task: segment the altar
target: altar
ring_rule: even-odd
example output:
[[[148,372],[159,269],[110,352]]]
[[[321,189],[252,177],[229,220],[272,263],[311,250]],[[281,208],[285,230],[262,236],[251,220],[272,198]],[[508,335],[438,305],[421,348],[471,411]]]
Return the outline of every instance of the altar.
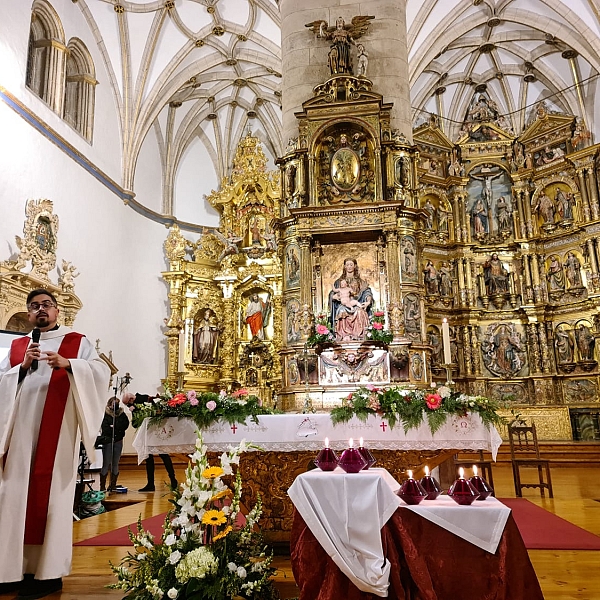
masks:
[[[495,427],[486,428],[478,415],[452,416],[433,436],[425,423],[418,428],[405,432],[399,423],[392,429],[385,419],[373,415],[363,422],[355,417],[345,424],[333,425],[329,414],[287,414],[258,416],[258,423],[232,424],[219,421],[202,432],[204,442],[215,459],[231,445],[238,445],[243,439],[259,446],[261,450],[251,449],[240,456],[240,471],[244,486],[243,503],[254,504],[259,493],[263,502],[262,529],[268,542],[289,542],[294,513],[287,491],[297,476],[314,467],[313,460],[324,444],[325,437],[329,438],[331,447],[340,451],[347,447],[350,437],[357,441],[361,438],[377,460],[376,466],[386,468],[396,480],[403,480],[407,468],[417,472],[426,465],[433,468],[458,451],[482,449],[491,452],[494,459],[502,440]],[[194,452],[197,426],[191,420],[170,418],[158,424],[151,424],[147,418],[138,429],[133,444],[140,462],[150,454],[169,453],[189,453]]]

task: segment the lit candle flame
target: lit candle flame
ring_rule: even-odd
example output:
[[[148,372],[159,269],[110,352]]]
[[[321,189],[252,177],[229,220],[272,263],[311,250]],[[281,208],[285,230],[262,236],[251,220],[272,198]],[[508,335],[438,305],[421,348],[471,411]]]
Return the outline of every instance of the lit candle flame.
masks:
[[[476,478],[478,475],[478,469],[477,465],[473,465],[473,473]]]
[[[413,478],[413,471],[411,470],[407,470],[408,478],[411,479]]]
[[[327,436],[325,439],[325,448],[328,448],[329,446],[329,440]]]
[[[425,466],[425,476],[429,476],[430,475],[430,471],[428,466]]]
[[[360,437],[359,444],[360,447],[363,447],[364,446],[363,437]]]
[[[350,449],[351,448],[353,447],[353,438],[350,438],[348,444]]]
[[[464,478],[464,469],[465,468],[461,467],[459,469],[459,478]]]

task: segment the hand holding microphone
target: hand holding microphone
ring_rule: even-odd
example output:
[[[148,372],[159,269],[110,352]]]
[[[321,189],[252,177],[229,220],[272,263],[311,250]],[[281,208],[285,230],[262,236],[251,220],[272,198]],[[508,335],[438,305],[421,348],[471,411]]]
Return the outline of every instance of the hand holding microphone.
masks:
[[[34,328],[32,332],[32,344],[36,344],[36,346],[30,346],[28,349],[28,354],[36,350],[39,355],[39,343],[41,332],[39,328]],[[38,366],[38,358],[33,358],[29,366],[30,370],[33,371],[37,370]],[[24,367],[27,368],[26,363],[27,365],[27,357],[26,355]]]

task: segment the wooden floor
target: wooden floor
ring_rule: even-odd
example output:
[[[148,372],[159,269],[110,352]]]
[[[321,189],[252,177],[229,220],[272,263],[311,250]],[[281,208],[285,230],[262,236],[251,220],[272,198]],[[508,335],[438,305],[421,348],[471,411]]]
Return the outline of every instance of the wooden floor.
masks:
[[[546,600],[600,600],[600,551],[552,551],[532,550],[529,554],[542,588]],[[541,499],[538,490],[524,490],[524,497],[544,508],[595,534],[600,536],[600,465],[557,467],[552,470],[555,499]],[[107,547],[75,546],[73,550],[73,567],[71,576],[65,578],[63,591],[47,597],[56,600],[97,600],[122,598],[122,591],[104,589],[105,585],[114,581],[108,564],[109,560],[117,563],[128,551],[128,547]],[[140,493],[135,491],[145,484],[145,474],[142,469],[122,469],[119,482],[131,489],[128,493],[115,496],[120,501],[132,502],[128,506],[74,523],[74,542],[79,541],[131,523],[141,514],[143,519],[169,510],[167,487],[159,484],[155,493]],[[293,598],[297,595],[288,557],[276,557],[277,576],[276,581],[283,598]],[[515,497],[510,467],[506,465],[494,466],[494,480],[497,497]],[[161,467],[160,462],[157,466],[157,481],[160,481]],[[0,595],[1,600],[12,599],[14,595]]]

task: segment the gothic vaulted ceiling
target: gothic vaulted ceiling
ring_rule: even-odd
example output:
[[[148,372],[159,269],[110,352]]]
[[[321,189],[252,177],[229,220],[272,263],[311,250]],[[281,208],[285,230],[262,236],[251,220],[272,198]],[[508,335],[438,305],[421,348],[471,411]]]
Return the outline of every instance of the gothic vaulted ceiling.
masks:
[[[124,159],[123,184],[132,187],[137,156],[147,135],[155,135],[161,152],[165,182],[171,182],[188,144],[199,139],[211,158],[217,181],[228,174],[237,143],[249,126],[261,137],[271,158],[282,155],[285,143],[281,136],[281,77],[280,18],[277,0],[79,0],[78,4],[95,33],[107,65],[120,114]],[[593,132],[600,121],[595,102],[600,70],[600,0],[407,0],[407,18],[411,98],[416,125],[431,111],[440,115],[447,134],[455,139],[474,93],[486,89],[517,135],[528,122],[530,107],[544,97],[552,107],[583,117]]]

